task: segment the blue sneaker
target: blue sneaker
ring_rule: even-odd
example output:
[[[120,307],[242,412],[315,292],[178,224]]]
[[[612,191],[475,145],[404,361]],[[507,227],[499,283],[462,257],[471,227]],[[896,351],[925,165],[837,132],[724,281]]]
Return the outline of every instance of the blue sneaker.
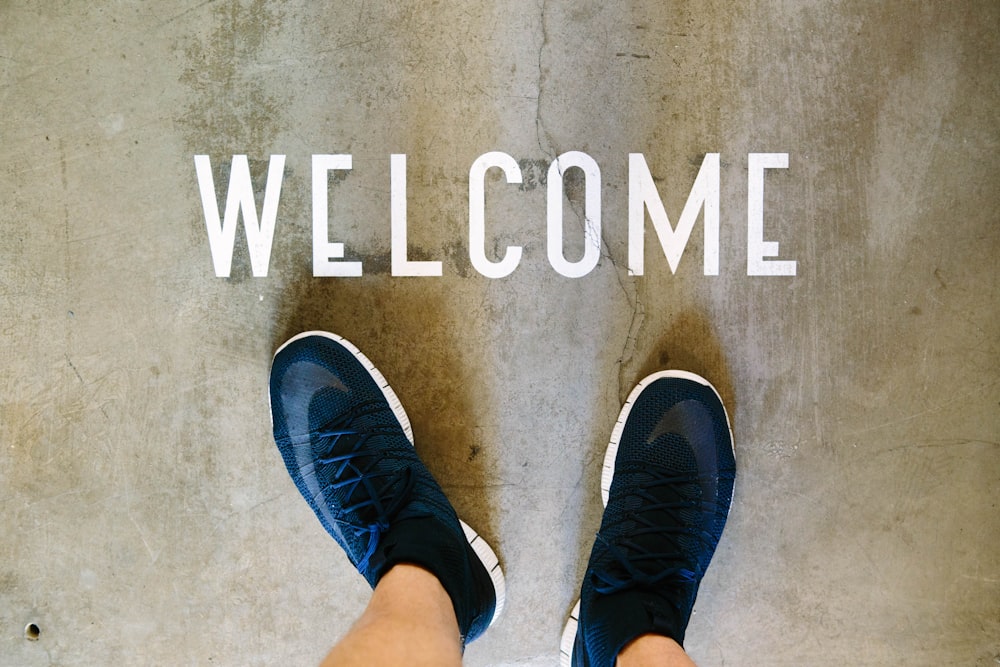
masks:
[[[711,560],[727,520],[735,479],[735,462],[731,427],[720,397],[710,383],[695,374],[679,371],[663,371],[644,378],[629,396],[614,427],[605,458],[602,480],[602,498],[606,507],[585,574],[580,598],[564,629],[561,645],[562,666],[613,666],[624,645],[646,633],[669,636],[682,645],[700,581]]]
[[[464,644],[478,637],[500,616],[504,603],[504,579],[497,557],[487,543],[459,519],[440,487],[415,453],[410,422],[397,396],[374,365],[351,343],[331,333],[307,332],[291,338],[275,352],[270,377],[270,401],[274,437],[292,479],[322,524],[373,588],[395,563],[411,563],[426,568],[438,578],[453,601]]]

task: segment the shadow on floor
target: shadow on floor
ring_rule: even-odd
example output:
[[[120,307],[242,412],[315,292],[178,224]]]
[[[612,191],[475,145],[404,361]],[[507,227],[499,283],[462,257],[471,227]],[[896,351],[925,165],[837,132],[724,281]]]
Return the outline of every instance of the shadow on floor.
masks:
[[[296,281],[286,295],[272,329],[272,344],[275,349],[291,336],[306,330],[322,330],[336,333],[353,343],[374,363],[398,395],[411,422],[418,454],[445,490],[460,516],[495,547],[496,539],[493,511],[485,492],[495,461],[495,451],[479,442],[471,413],[470,396],[466,380],[476,369],[463,368],[455,347],[459,336],[469,336],[469,331],[457,331],[443,310],[442,290],[425,290],[418,281],[409,282],[378,275],[345,280],[304,277]]]

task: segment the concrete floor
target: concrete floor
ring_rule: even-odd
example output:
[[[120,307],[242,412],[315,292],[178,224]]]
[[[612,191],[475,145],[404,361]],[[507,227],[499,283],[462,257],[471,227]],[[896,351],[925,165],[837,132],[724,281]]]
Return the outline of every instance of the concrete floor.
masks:
[[[463,516],[495,545],[508,574],[509,613],[465,654],[469,665],[552,665],[600,515],[599,461],[621,402],[637,379],[662,367],[684,367],[712,378],[730,406],[737,440],[739,481],[729,525],[701,590],[686,646],[702,665],[994,665],[1000,661],[1000,318],[998,314],[1000,175],[1000,5],[991,0],[948,2],[517,2],[477,9],[473,3],[245,1],[54,3],[0,2],[0,642],[0,665],[315,665],[363,607],[368,590],[288,480],[270,435],[265,387],[272,350],[288,336],[307,327],[334,330],[361,346],[394,385],[413,421],[418,449]],[[261,204],[269,155],[287,155],[267,276],[254,277],[241,222],[229,278],[215,277],[194,160],[210,155],[218,198],[224,204],[233,154],[247,154]],[[704,275],[701,217],[673,274],[647,221],[644,276],[628,272],[629,153],[643,153],[671,223],[676,224],[706,154],[720,153],[719,275]],[[547,260],[546,209],[549,164],[568,150],[586,152],[600,167],[601,185],[571,169],[564,180],[566,258],[582,258],[585,186],[602,195],[601,261],[582,278],[562,277]],[[524,247],[519,267],[504,279],[485,277],[469,260],[469,169],[478,156],[500,150],[519,162],[523,184],[508,186],[497,169],[487,175],[485,255],[495,262],[509,245]],[[313,154],[351,154],[354,169],[330,175],[329,233],[365,271],[361,278],[312,277]],[[750,153],[788,153],[788,168],[766,171],[763,239],[781,244],[774,260],[797,262],[795,276],[747,276]],[[441,262],[441,277],[391,275],[390,154],[407,154],[408,258]],[[41,630],[38,642],[24,639],[28,622]]]

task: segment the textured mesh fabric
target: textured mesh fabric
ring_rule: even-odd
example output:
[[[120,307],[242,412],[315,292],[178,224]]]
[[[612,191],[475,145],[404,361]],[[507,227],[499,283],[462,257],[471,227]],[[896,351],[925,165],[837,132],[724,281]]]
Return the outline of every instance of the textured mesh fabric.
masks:
[[[664,634],[682,643],[699,584],[715,550],[727,518],[735,475],[735,462],[726,412],[712,388],[688,379],[659,378],[643,389],[630,409],[620,439],[608,501],[582,587],[580,616],[573,656],[575,665],[613,665],[619,651],[628,641],[644,633]]]
[[[467,542],[457,516],[441,488],[417,456],[401,420],[409,424],[400,406],[396,413],[376,379],[350,349],[329,337],[316,335],[293,340],[277,353],[271,367],[270,390],[274,438],[291,477],[327,532],[341,545],[348,557],[373,588],[393,564],[413,561],[434,573],[451,596],[463,634],[470,642],[488,626],[496,603],[489,575]]]

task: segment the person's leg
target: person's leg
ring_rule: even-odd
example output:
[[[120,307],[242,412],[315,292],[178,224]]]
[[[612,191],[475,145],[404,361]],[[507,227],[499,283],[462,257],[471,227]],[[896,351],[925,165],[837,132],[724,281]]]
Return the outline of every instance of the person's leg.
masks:
[[[333,649],[323,663],[323,667],[369,667],[381,665],[404,665],[438,667],[461,665],[462,645],[458,624],[450,597],[435,576],[420,567],[400,563],[385,574],[376,586],[371,599],[363,615]]]
[[[382,664],[378,657],[408,644],[407,665],[426,659],[429,664],[440,664],[438,655],[460,656],[464,644],[477,638],[497,619],[504,605],[504,581],[496,556],[485,542],[458,518],[441,488],[414,452],[410,423],[397,397],[373,364],[353,345],[335,335],[323,332],[308,332],[290,339],[274,354],[269,387],[274,438],[291,477],[325,529],[338,543],[375,591],[366,612],[334,651],[338,661],[347,653],[364,665],[401,664],[394,659]],[[427,656],[414,653],[426,649]]]
[[[690,659],[682,647],[674,640],[664,636],[652,634],[643,635],[628,643],[618,654],[616,663],[617,667],[695,667],[695,663]]]
[[[580,600],[564,630],[561,651],[564,666],[661,665],[672,667],[689,667],[693,664],[681,648],[700,582],[713,556],[728,515],[736,473],[731,431],[725,409],[715,389],[700,376],[680,371],[664,371],[645,378],[629,396],[614,428],[604,463],[601,493],[606,507],[583,581]]]

